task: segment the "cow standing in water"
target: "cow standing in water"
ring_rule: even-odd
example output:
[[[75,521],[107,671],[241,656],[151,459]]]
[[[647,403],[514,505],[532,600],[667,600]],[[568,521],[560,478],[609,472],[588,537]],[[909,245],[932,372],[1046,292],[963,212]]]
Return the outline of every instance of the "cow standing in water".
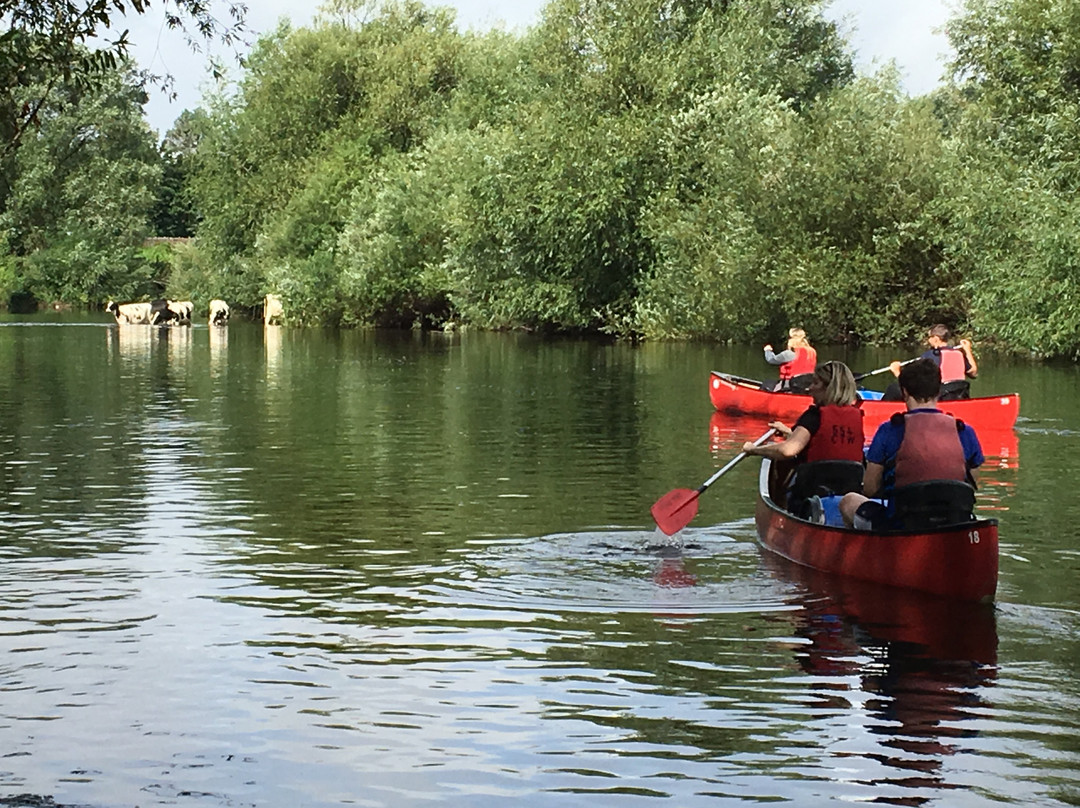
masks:
[[[194,306],[191,301],[178,301],[161,299],[152,301],[152,314],[150,324],[166,324],[174,322],[178,324],[190,324]]]
[[[138,324],[151,322],[152,310],[152,304],[148,302],[129,303],[119,304],[111,300],[105,305],[105,310],[114,316],[118,324]]]
[[[264,303],[264,325],[281,324],[283,319],[284,311],[282,298],[278,295],[274,294],[267,294]]]
[[[209,325],[223,325],[227,324],[230,313],[228,305],[224,300],[216,299],[210,301],[209,306]]]

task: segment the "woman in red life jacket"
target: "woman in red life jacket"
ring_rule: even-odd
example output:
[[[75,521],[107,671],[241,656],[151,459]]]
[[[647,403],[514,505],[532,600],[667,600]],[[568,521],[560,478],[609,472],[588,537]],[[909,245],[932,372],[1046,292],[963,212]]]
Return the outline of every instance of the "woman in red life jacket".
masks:
[[[815,371],[817,355],[807,338],[806,333],[802,328],[794,327],[789,330],[787,348],[779,353],[774,353],[772,344],[764,345],[764,355],[767,363],[779,366],[779,381],[774,383],[765,383],[766,389],[777,391],[786,390],[796,390],[800,392],[807,392],[806,387],[809,383],[809,375]]]
[[[842,476],[847,480],[846,490],[833,490],[834,494],[844,494],[861,486],[864,437],[862,412],[856,384],[851,370],[841,361],[828,361],[812,372],[809,389],[814,402],[799,418],[792,429],[777,421],[769,425],[785,436],[782,442],[756,446],[751,442],[744,443],[743,452],[777,461],[778,468],[785,461],[794,465],[795,477],[787,509],[801,516],[806,498],[816,493],[815,472],[823,468],[817,461],[845,461],[851,465]],[[830,488],[838,487],[833,483]]]
[[[968,379],[977,378],[978,368],[970,339],[961,339],[956,347],[950,344],[951,331],[943,324],[936,324],[929,329],[925,342],[930,346],[919,358],[931,359],[941,370],[942,386],[938,400],[949,400],[966,399],[970,397],[970,385]],[[893,383],[886,391],[883,397],[886,400],[903,400],[897,383]],[[895,360],[890,367],[895,376],[899,376],[901,363]]]

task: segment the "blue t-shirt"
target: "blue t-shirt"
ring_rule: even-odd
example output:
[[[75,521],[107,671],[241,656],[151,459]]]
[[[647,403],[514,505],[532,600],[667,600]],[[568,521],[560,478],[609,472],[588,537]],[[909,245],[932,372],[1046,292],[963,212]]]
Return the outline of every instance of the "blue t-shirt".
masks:
[[[901,444],[904,433],[904,425],[894,426],[890,419],[879,426],[866,453],[866,461],[885,466],[885,476],[883,480],[883,492],[891,515],[892,511],[891,492],[894,486],[895,474],[892,466]],[[965,424],[959,436],[968,470],[980,466],[985,460],[978,437],[972,427]],[[935,408],[919,408],[909,412],[941,412]]]

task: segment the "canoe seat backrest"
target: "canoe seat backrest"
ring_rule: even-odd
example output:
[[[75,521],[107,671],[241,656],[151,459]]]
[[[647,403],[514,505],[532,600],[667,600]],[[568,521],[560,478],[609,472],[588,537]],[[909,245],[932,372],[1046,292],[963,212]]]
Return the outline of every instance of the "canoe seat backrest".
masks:
[[[961,380],[945,383],[942,385],[938,400],[940,401],[963,400],[970,398],[970,383],[965,380]]]
[[[956,525],[974,521],[975,490],[969,483],[953,480],[930,480],[896,488],[892,495],[896,516],[907,530],[925,530]]]
[[[810,517],[809,499],[815,496],[822,497],[837,496],[854,491],[861,491],[864,467],[862,463],[856,461],[834,460],[822,460],[800,464],[797,468],[794,479],[788,492],[787,509],[795,515],[804,518]]]
[[[861,491],[864,470],[861,462],[843,460],[822,460],[800,464],[798,468],[789,496],[798,499],[806,499],[812,496],[823,496],[840,495],[854,491]]]

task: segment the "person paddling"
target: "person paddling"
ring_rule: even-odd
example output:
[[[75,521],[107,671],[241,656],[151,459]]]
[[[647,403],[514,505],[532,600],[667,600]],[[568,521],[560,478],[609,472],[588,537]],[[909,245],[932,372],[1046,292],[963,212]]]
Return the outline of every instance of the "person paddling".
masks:
[[[811,376],[809,391],[814,401],[791,428],[778,421],[768,425],[786,438],[781,442],[761,445],[748,441],[742,448],[744,454],[797,463],[787,506],[790,511],[801,516],[808,516],[809,498],[823,480],[815,479],[819,461],[849,461],[854,465],[848,472],[849,480],[845,490],[832,490],[839,495],[857,489],[861,482],[864,438],[863,417],[855,379],[851,371],[844,363],[834,360],[817,367]],[[830,490],[838,487],[830,480]]]
[[[779,365],[779,380],[774,383],[765,382],[762,388],[774,391],[806,392],[810,381],[810,375],[815,371],[817,358],[816,350],[812,347],[803,328],[791,327],[789,333],[786,349],[778,353],[774,353],[772,344],[764,345],[764,357],[766,362],[773,365]]]
[[[924,483],[945,483],[944,489],[952,482],[967,483],[967,494],[973,503],[976,468],[985,461],[978,438],[973,428],[936,408],[941,389],[941,371],[930,358],[919,358],[900,369],[899,383],[908,411],[895,414],[878,428],[867,451],[862,493],[847,493],[841,501],[840,508],[845,524],[864,530],[886,530],[904,528],[902,515],[897,514],[896,494],[904,488]]]
[[[941,393],[938,400],[944,401],[970,398],[970,384],[968,380],[976,378],[978,373],[978,366],[974,355],[971,340],[961,339],[956,346],[950,344],[951,333],[948,327],[943,324],[936,324],[929,329],[926,339],[929,349],[919,357],[931,360],[940,367],[942,381]],[[897,383],[893,383],[884,393],[883,399],[893,401],[903,400]],[[894,360],[889,367],[895,376],[899,376],[902,363]]]

